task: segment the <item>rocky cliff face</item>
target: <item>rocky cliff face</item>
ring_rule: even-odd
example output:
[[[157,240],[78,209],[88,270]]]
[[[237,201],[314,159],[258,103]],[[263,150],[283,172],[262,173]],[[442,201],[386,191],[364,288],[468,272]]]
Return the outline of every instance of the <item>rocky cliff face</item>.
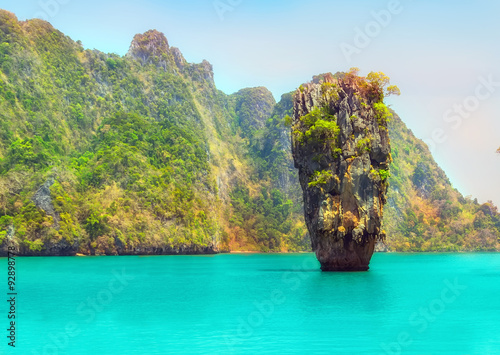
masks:
[[[327,75],[299,88],[294,95],[294,113],[292,131],[292,147],[295,167],[299,169],[299,177],[303,191],[305,220],[310,234],[312,246],[324,271],[334,271],[367,270],[376,242],[384,238],[384,233],[381,228],[383,209],[386,199],[388,170],[391,160],[386,111],[377,88],[365,80],[354,76],[335,77],[331,75]]]
[[[136,34],[129,49],[128,55],[140,60],[142,64],[151,63],[165,65],[167,55],[169,52],[169,44],[164,34],[155,30],[150,30],[142,34]]]
[[[136,36],[126,57],[86,49],[42,20],[18,21],[13,14],[0,9],[0,110],[2,114],[0,136],[0,256],[6,256],[8,242],[13,244],[20,255],[144,254],[210,253],[222,250],[291,251],[311,250],[304,220],[302,192],[290,149],[289,116],[293,116],[293,93],[284,94],[278,104],[266,88],[247,89],[228,96],[215,87],[210,62],[188,63],[179,49],[170,46],[164,34],[153,30]],[[384,227],[388,232],[387,248],[392,251],[449,251],[500,250],[500,216],[491,203],[481,205],[456,191],[434,161],[425,143],[417,139],[394,112],[390,130],[393,158]],[[316,152],[325,151],[324,144],[333,142],[326,128],[335,128],[329,114],[317,124],[309,120],[303,124],[304,143],[315,137],[322,141]],[[334,82],[324,74],[313,78],[313,85],[319,85],[320,92],[309,97],[305,87],[302,95],[309,100],[303,111],[331,97],[335,98]],[[313,162],[311,187],[327,189],[334,171],[325,171],[330,166],[318,155]],[[347,107],[353,112],[351,101],[358,100],[357,109],[367,112],[374,98],[360,100],[355,94],[366,97],[369,84],[354,90],[354,99],[348,99]],[[377,151],[376,134],[369,143],[362,132],[354,135],[355,149]],[[332,152],[338,156],[340,150],[347,165],[351,164],[346,148],[334,146]],[[345,131],[339,114],[334,122],[341,135]],[[376,158],[369,161],[377,174]],[[328,223],[328,213],[323,210],[323,223]],[[353,113],[353,130],[359,123]],[[388,174],[381,169],[377,172],[382,178]]]
[[[58,228],[59,226],[58,221],[59,223],[60,218],[56,211],[55,211],[50,191],[50,187],[54,184],[54,179],[51,178],[46,181],[38,190],[33,197],[33,201],[36,207],[44,211],[46,215],[50,216],[54,219],[53,227]]]

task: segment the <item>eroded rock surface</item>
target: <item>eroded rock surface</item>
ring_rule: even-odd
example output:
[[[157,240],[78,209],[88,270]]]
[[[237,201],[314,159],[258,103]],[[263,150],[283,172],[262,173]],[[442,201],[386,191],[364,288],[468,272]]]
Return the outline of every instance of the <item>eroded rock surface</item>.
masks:
[[[377,241],[383,240],[385,235],[381,228],[383,209],[386,199],[388,169],[391,161],[389,137],[387,127],[387,107],[382,103],[383,95],[377,94],[377,89],[365,80],[350,76],[333,76],[328,74],[298,88],[294,96],[294,112],[292,131],[292,147],[295,167],[299,169],[299,177],[303,191],[305,220],[310,234],[312,246],[324,271],[358,271],[367,270]]]
[[[58,228],[60,219],[59,214],[55,211],[51,195],[50,188],[55,182],[53,178],[50,178],[39,188],[33,197],[33,201],[37,207],[43,210],[47,215],[52,216],[54,221],[53,226],[54,228]]]

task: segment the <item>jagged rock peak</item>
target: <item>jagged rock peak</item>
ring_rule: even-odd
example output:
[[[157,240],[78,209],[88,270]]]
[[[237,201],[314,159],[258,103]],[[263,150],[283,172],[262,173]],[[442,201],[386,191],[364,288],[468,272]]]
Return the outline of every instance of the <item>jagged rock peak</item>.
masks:
[[[165,54],[169,53],[169,46],[168,41],[164,34],[156,30],[149,30],[142,34],[136,34],[133,39],[129,48],[128,55],[140,60],[143,64],[147,63],[151,60],[155,59],[159,59]]]
[[[326,74],[314,78],[313,82],[302,85],[294,94],[294,113],[292,131],[292,148],[295,165],[299,170],[300,183],[303,190],[305,220],[310,234],[312,246],[321,265],[323,271],[340,271],[367,270],[376,242],[384,239],[385,235],[381,228],[383,206],[386,202],[388,170],[391,161],[389,137],[387,127],[388,109],[383,103],[383,92],[379,86],[355,75],[339,75]]]
[[[205,80],[206,80],[213,83],[214,79],[213,65],[208,61],[204,59],[201,64],[200,63],[202,70],[203,68],[204,76]]]
[[[183,68],[188,64],[181,51],[176,47],[171,47],[170,50],[174,58],[174,60],[178,68],[182,71]]]

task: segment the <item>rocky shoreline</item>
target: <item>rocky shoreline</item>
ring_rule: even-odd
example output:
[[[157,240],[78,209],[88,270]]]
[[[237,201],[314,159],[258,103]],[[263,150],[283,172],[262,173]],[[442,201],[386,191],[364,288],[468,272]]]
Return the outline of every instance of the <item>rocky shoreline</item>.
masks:
[[[8,253],[8,246],[14,246],[16,251],[16,255],[21,256],[97,256],[144,255],[211,255],[226,252],[214,246],[185,245],[173,247],[169,246],[141,247],[129,248],[100,249],[90,248],[83,250],[75,245],[70,245],[67,241],[47,244],[45,249],[38,251],[31,250],[27,247],[21,246],[16,243],[12,244],[5,241],[0,246],[0,257],[6,257]]]

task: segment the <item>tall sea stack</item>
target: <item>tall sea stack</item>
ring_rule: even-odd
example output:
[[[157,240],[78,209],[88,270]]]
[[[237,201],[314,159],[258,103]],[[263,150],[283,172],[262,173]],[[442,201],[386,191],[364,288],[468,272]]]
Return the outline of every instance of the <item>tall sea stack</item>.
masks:
[[[312,245],[323,271],[367,271],[376,242],[385,239],[385,234],[381,228],[383,206],[386,202],[387,181],[391,159],[387,120],[392,116],[383,102],[384,95],[400,91],[394,86],[387,87],[389,79],[382,73],[371,73],[365,78],[357,76],[357,70],[344,74],[326,74],[315,77],[311,83],[302,85],[294,94],[294,116],[292,122],[292,147],[295,166],[299,171],[300,184],[303,190],[305,220],[309,231]]]

